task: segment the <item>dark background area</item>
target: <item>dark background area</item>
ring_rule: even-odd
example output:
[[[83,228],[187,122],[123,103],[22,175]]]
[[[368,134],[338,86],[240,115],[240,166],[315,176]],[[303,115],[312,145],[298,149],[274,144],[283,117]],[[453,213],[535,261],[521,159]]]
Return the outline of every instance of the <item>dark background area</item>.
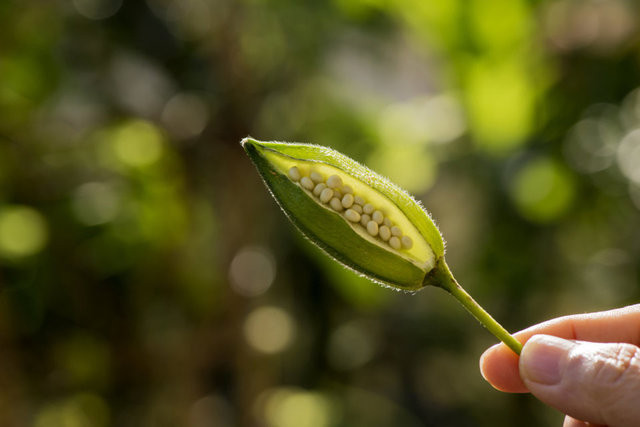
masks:
[[[300,236],[271,199],[238,142],[242,137],[319,143],[342,151],[392,179],[420,199],[433,215],[447,241],[447,261],[461,284],[508,329],[514,331],[555,316],[613,308],[638,302],[640,294],[640,12],[637,2],[620,0],[438,0],[237,0],[3,0],[0,4],[0,426],[216,426],[323,427],[334,426],[519,426],[561,425],[562,415],[526,395],[506,395],[491,389],[478,372],[478,356],[496,340],[443,291],[429,288],[412,295],[380,288],[333,263]]]

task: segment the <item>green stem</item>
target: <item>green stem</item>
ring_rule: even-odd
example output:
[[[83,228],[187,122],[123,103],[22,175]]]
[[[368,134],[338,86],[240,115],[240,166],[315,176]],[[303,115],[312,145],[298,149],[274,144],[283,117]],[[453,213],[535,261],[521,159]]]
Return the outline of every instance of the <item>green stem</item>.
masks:
[[[451,273],[443,258],[438,261],[436,266],[429,275],[425,279],[425,284],[431,284],[442,288],[451,294],[487,329],[519,356],[522,349],[522,344],[517,340],[487,312],[459,285]]]

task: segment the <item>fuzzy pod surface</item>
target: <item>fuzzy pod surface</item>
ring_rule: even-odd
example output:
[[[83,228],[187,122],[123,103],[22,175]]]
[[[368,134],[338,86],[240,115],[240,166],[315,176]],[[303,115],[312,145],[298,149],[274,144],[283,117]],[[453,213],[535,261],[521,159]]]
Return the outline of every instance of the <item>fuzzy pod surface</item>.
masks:
[[[436,268],[443,264],[444,246],[442,236],[429,215],[418,202],[398,186],[352,159],[330,148],[310,144],[260,141],[246,137],[241,143],[277,203],[302,234],[340,263],[378,283],[398,289],[415,291],[431,283]]]

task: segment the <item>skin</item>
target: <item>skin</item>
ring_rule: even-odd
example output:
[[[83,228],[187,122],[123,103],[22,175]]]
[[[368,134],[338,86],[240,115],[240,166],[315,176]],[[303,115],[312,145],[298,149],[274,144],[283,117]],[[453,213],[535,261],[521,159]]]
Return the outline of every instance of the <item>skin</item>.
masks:
[[[483,377],[495,388],[503,392],[521,393],[530,392],[542,401],[567,414],[563,425],[567,427],[590,426],[640,426],[640,319],[640,304],[604,312],[575,315],[558,318],[533,326],[514,335],[524,345],[520,358],[502,343],[488,349],[480,358],[480,367]]]

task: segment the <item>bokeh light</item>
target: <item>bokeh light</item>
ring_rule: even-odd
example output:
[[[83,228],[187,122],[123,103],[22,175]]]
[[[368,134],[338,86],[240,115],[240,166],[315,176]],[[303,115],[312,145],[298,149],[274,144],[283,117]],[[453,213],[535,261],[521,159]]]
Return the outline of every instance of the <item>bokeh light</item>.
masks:
[[[156,63],[145,57],[131,52],[121,52],[113,57],[109,65],[110,95],[114,97],[114,101],[123,109],[143,118],[153,118],[161,114],[162,109],[175,90],[171,81],[164,70]]]
[[[122,5],[122,0],[73,0],[73,4],[78,12],[85,17],[90,19],[97,20],[108,18],[114,15],[119,10]]]
[[[481,0],[470,1],[471,11],[471,28],[477,43],[487,49],[507,51],[514,48],[527,39],[533,28],[532,15],[528,3],[523,0],[497,0],[487,4]],[[505,38],[503,34],[510,34],[510,38]]]
[[[617,48],[631,37],[637,30],[638,22],[637,11],[632,3],[621,0],[598,1],[594,0],[583,1],[569,0],[559,0],[546,4],[545,9],[545,15],[546,33],[553,47],[560,50],[566,50],[589,49],[599,53],[605,53]]]
[[[99,388],[105,387],[109,380],[109,371],[111,367],[111,357],[109,349],[106,343],[98,337],[87,332],[81,331],[77,331],[72,335],[63,339],[57,343],[54,353],[56,365],[62,378],[71,385],[82,386],[91,386]]]
[[[186,139],[195,137],[201,134],[207,124],[208,114],[208,108],[201,98],[195,95],[186,93],[180,93],[173,96],[165,105],[162,112],[162,120],[169,131],[179,139]]]
[[[437,171],[437,165],[433,156],[420,145],[406,145],[401,142],[386,146],[381,146],[375,151],[370,156],[367,163],[371,167],[408,191],[416,193],[428,190],[434,183]]]
[[[159,129],[147,121],[130,121],[122,125],[113,130],[112,137],[112,142],[115,153],[118,159],[125,165],[132,167],[146,167],[152,165],[160,159],[163,149],[163,137]]]
[[[356,322],[349,322],[338,327],[331,335],[328,347],[328,359],[332,366],[339,370],[350,370],[358,368],[370,361],[375,354],[377,345],[375,336],[370,326]]]
[[[443,143],[449,142],[461,136],[466,129],[462,108],[454,97],[450,95],[443,94],[431,97],[417,98],[410,101],[391,105],[384,109],[378,122],[380,137],[386,144],[419,144],[428,142]]]
[[[203,397],[194,402],[189,411],[189,427],[231,427],[236,425],[233,421],[233,412],[228,401],[223,396],[212,394]]]
[[[604,185],[608,191],[617,192],[623,191],[624,184],[616,177],[619,172],[628,183],[627,190],[632,203],[637,206],[637,193],[635,189],[640,179],[640,134],[638,130],[640,123],[640,90],[636,88],[627,94],[619,105],[607,104],[596,104],[586,111],[583,118],[572,128],[564,142],[564,151],[568,162],[574,169],[583,173],[591,174],[596,182],[602,181],[599,185]],[[607,173],[608,178],[603,182],[603,171]]]
[[[623,174],[630,180],[637,184],[640,184],[640,129],[636,129],[627,134],[621,141],[617,151],[617,158],[618,164]]]
[[[526,69],[518,62],[510,62],[496,63],[488,59],[474,62],[469,65],[467,80],[468,86],[466,96],[468,107],[470,129],[476,137],[480,146],[492,153],[500,154],[521,146],[532,128],[535,97],[534,89],[527,76]]]
[[[121,204],[119,192],[111,185],[99,182],[90,182],[82,185],[76,189],[72,203],[74,213],[79,220],[83,223],[89,226],[103,224],[111,221],[117,216]]]
[[[98,395],[90,393],[79,393],[62,400],[44,405],[36,414],[34,422],[34,427],[75,427],[80,426],[107,427],[111,425],[110,412],[108,405],[102,397]]]
[[[170,0],[147,0],[147,3],[152,11],[161,19],[165,21],[172,34],[180,39],[189,40],[197,40],[205,37],[210,34],[214,26],[219,20],[223,19],[225,4],[222,2],[214,2],[202,0],[186,0],[177,2]]]
[[[37,211],[30,207],[17,205],[0,207],[0,254],[5,257],[12,258],[20,258],[32,255],[42,250],[47,242],[48,234],[46,222],[43,216]]]
[[[254,297],[262,294],[267,291],[272,284],[276,274],[276,265],[272,255],[266,249],[258,247],[245,247],[238,252],[233,259],[229,267],[229,275],[232,288],[241,295],[249,297]]]
[[[334,407],[329,399],[321,393],[293,388],[283,388],[285,387],[265,391],[258,401],[260,402],[258,411],[269,427],[327,427],[334,424],[337,421]]]
[[[619,138],[613,124],[605,118],[598,120],[594,118],[587,118],[577,123],[573,128],[565,144],[567,158],[573,167],[578,170],[583,172],[592,173],[606,169],[613,163]]]
[[[296,331],[295,325],[291,315],[281,308],[270,306],[263,306],[252,311],[247,317],[244,324],[244,335],[248,343],[256,350],[263,353],[270,354],[278,353],[284,350],[289,346],[295,335]]]
[[[517,207],[523,216],[533,221],[545,223],[558,219],[567,211],[573,201],[575,192],[573,181],[570,174],[560,165],[546,158],[538,158],[528,162],[519,170],[513,180],[511,191],[512,196]]]

